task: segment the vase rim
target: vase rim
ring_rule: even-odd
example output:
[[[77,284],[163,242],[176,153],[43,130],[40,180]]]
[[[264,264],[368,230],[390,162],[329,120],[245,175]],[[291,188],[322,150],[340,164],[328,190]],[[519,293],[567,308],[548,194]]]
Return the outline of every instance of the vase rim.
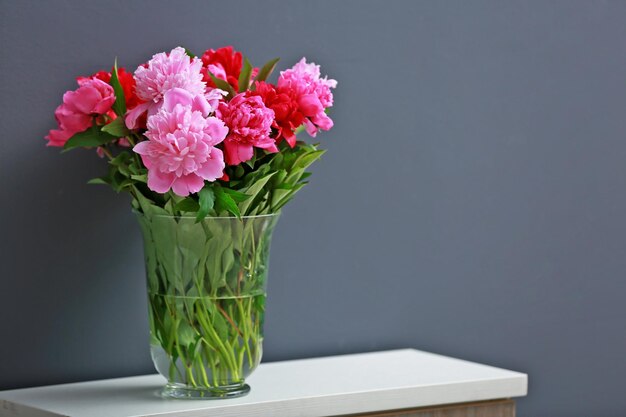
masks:
[[[207,216],[203,219],[205,220],[209,219],[214,220],[218,220],[247,219],[251,219],[274,218],[280,216],[281,212],[265,214],[257,215],[242,215],[240,218],[235,216],[217,216],[219,217],[211,216]],[[196,219],[196,215],[183,215],[155,214],[150,217],[180,218]],[[137,216],[145,216],[145,214],[135,209],[130,210]]]

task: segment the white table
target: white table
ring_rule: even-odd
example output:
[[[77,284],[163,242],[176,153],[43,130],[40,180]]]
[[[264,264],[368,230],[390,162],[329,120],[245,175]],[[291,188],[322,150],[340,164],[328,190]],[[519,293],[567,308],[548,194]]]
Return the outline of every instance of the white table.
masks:
[[[150,375],[4,391],[0,391],[0,416],[41,417],[129,417],[133,416],[186,417],[314,417],[383,412],[385,416],[434,416],[442,405],[455,405],[446,407],[446,416],[480,415],[489,416],[514,416],[514,402],[509,398],[527,395],[527,375],[516,372],[410,349],[399,350],[288,361],[262,364],[247,381],[253,390],[245,397],[223,400],[167,400],[156,395],[166,381],[159,375]]]

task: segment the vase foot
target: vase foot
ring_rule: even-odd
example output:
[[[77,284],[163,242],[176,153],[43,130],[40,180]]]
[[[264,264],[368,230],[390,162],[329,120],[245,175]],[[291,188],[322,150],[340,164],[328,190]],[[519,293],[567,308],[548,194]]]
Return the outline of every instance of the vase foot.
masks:
[[[166,398],[185,399],[217,399],[234,398],[244,396],[248,394],[250,390],[250,386],[244,383],[217,387],[190,387],[185,385],[173,383],[168,383],[162,390],[160,395]]]

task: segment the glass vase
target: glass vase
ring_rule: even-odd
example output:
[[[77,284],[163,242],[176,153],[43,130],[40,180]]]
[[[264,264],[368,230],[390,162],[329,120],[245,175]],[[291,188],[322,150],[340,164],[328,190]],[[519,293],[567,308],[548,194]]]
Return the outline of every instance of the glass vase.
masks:
[[[262,351],[264,312],[269,255],[271,238],[278,214],[237,218],[231,217],[208,217],[198,223],[194,217],[159,215],[146,215],[137,213],[143,234],[148,294],[151,355],[157,371],[168,380],[162,392],[162,396],[178,398],[230,398],[245,395],[250,389],[244,380],[260,363]]]

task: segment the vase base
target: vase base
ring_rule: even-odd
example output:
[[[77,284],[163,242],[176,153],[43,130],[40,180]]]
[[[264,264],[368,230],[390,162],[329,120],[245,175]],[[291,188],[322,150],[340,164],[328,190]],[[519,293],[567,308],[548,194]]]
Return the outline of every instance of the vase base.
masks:
[[[245,383],[211,388],[203,387],[191,387],[181,384],[169,383],[161,390],[161,396],[166,398],[185,399],[217,399],[234,398],[244,396],[248,394],[250,390],[250,386]]]

